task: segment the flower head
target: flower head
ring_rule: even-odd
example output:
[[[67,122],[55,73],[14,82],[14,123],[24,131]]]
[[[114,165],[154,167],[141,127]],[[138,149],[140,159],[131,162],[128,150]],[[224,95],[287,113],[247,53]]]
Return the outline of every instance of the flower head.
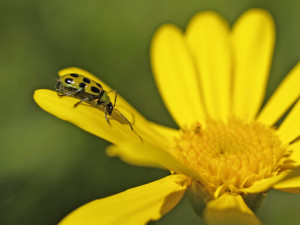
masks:
[[[44,109],[62,119],[69,121],[90,132],[113,143],[107,150],[109,156],[118,156],[130,164],[163,168],[172,171],[172,175],[146,185],[134,188],[113,196],[91,202],[76,210],[64,219],[60,224],[144,224],[151,220],[156,220],[172,209],[180,200],[187,190],[196,212],[204,218],[208,224],[261,224],[254,213],[266,192],[272,188],[293,193],[300,193],[300,139],[300,101],[300,63],[289,73],[266,104],[262,108],[274,46],[275,30],[272,18],[265,10],[253,9],[243,14],[231,29],[223,18],[211,11],[197,14],[190,22],[185,33],[173,25],[168,24],[161,27],[154,36],[151,47],[151,61],[157,85],[167,107],[180,128],[179,130],[171,129],[149,122],[123,99],[119,98],[116,107],[122,107],[124,115],[130,120],[134,120],[133,126],[136,133],[142,137],[143,142],[113,113],[112,128],[107,124],[102,111],[84,103],[77,108],[72,107],[78,100],[70,97],[59,98],[55,92],[48,90],[36,90],[34,97],[37,103]],[[106,91],[111,89],[96,77],[83,70],[76,68],[68,68],[59,72],[59,76],[69,73],[79,73],[101,84]],[[278,128],[275,125],[289,109],[290,111]]]

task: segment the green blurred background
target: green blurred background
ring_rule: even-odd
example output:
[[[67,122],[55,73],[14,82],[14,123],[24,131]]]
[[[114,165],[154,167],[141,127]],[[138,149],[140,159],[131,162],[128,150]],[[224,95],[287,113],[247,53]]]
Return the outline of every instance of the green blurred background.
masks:
[[[152,35],[161,24],[171,22],[183,28],[195,13],[202,10],[216,10],[232,24],[242,12],[250,8],[257,7],[267,9],[273,15],[277,29],[277,41],[267,96],[271,94],[283,78],[299,59],[300,53],[300,33],[299,29],[300,19],[300,2],[292,0],[278,1],[190,0],[181,1],[169,0],[115,0],[109,1],[83,0],[14,0],[0,0],[0,65],[1,87],[0,176],[0,225],[14,225],[55,224],[71,211],[84,203],[120,192],[126,189],[147,183],[165,176],[169,172],[148,168],[140,168],[126,164],[116,158],[108,158],[104,151],[108,143],[72,125],[56,118],[40,109],[33,100],[32,96],[35,89],[43,88],[54,89],[56,75],[58,70],[71,66],[81,67],[93,73],[115,89],[130,102],[148,119],[167,126],[176,127],[161,100],[154,82],[149,61],[149,48]],[[300,224],[300,196],[275,191],[271,191],[258,215],[265,224]],[[202,224],[185,197],[182,202],[170,213],[161,220],[150,224]]]

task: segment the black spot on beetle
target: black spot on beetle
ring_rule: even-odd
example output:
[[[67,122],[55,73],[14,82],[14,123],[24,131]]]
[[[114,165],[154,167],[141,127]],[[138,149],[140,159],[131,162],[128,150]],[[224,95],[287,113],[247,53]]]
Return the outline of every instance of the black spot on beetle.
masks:
[[[79,77],[79,75],[75,73],[71,73],[70,76],[75,77]]]
[[[86,84],[84,83],[79,83],[79,87],[84,88],[86,87]]]
[[[70,84],[74,82],[72,78],[66,78],[64,81],[68,84]]]
[[[91,89],[91,91],[96,93],[100,93],[100,90],[96,87],[92,86]]]
[[[86,78],[83,78],[83,81],[86,83],[90,83],[90,79]]]
[[[100,88],[102,88],[102,86],[98,83],[95,84]]]

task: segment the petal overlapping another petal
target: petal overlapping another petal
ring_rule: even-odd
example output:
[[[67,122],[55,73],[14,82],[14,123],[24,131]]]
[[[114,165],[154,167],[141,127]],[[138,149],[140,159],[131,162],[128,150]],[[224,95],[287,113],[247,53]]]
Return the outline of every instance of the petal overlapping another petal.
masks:
[[[145,224],[152,220],[157,220],[160,218],[176,206],[183,196],[187,188],[186,181],[186,177],[182,175],[171,175],[151,183],[134,188],[128,190],[112,196],[90,202],[74,211],[62,220],[58,225],[96,225],[100,224],[111,225],[120,224],[118,225]]]
[[[211,225],[229,225],[227,224],[234,225],[260,225],[262,224],[252,211],[249,208],[245,203],[243,199],[240,195],[235,195],[225,194],[220,197],[208,203],[206,208],[204,212],[204,217],[206,224]]]
[[[189,51],[183,35],[182,31],[173,25],[168,24],[161,27],[154,36],[151,45],[151,62],[154,75],[160,93],[170,113],[179,126],[182,127],[187,124],[190,124],[198,120],[204,120],[205,116],[199,89],[199,82],[196,69],[194,65],[193,59]]]
[[[268,178],[263,179],[256,182],[250,187],[249,188],[245,188],[244,190],[249,193],[261,193],[269,191],[272,188],[277,184],[293,178],[296,177],[300,176],[300,167],[296,167],[295,169],[288,171],[283,172],[280,174],[279,175]]]
[[[146,166],[160,168],[173,171],[177,173],[184,174],[187,176],[194,178],[198,180],[202,180],[196,172],[191,169],[185,164],[181,162],[173,155],[168,150],[160,148],[160,147],[148,144],[146,145],[139,143],[133,143],[127,142],[122,144],[118,146],[116,145],[112,145],[107,148],[107,154],[112,157],[117,156],[126,162],[130,164],[141,166]]]
[[[297,177],[296,177],[286,180],[275,185],[274,188],[278,190],[291,193],[300,194],[300,176],[299,176]]]

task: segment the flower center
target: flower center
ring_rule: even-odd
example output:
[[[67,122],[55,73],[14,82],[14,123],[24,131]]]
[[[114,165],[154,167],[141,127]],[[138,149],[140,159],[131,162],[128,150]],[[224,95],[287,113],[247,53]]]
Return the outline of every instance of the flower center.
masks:
[[[282,144],[280,140],[275,134],[275,130],[257,122],[245,123],[236,119],[231,119],[226,123],[219,121],[209,120],[203,128],[198,122],[189,129],[182,130],[179,138],[175,138],[175,147],[178,158],[192,169],[197,172],[202,179],[201,185],[211,194],[221,194],[225,192],[238,193],[244,193],[243,189],[251,186],[255,181],[274,176],[288,168],[289,164],[288,159],[289,155],[286,148]]]

